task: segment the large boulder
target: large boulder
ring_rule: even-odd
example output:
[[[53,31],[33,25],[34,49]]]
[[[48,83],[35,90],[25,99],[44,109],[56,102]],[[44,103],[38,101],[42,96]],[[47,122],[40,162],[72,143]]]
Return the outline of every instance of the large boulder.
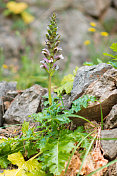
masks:
[[[97,17],[98,17],[102,14],[100,13],[109,6],[111,2],[111,0],[87,0],[89,1],[85,0],[73,0],[73,7],[77,7],[78,9],[82,10],[90,15]]]
[[[106,29],[108,32],[117,32],[116,29],[117,31],[117,9],[111,7],[107,9],[103,14],[101,18],[101,20],[103,24],[103,25]]]
[[[14,82],[8,82],[2,81],[4,82],[0,82],[0,126],[2,126],[3,122],[4,107],[4,101],[3,101],[5,96],[6,96],[8,91],[11,90],[12,91],[16,90],[16,84],[18,83]]]
[[[5,56],[7,57],[7,59],[11,58],[15,58],[19,56],[20,51],[22,48],[22,39],[19,35],[18,37],[15,32],[13,32],[11,28],[10,28],[13,24],[12,20],[10,20],[6,18],[2,15],[2,16],[0,15],[1,26],[0,27],[0,48],[3,48]]]
[[[102,108],[103,118],[104,118],[108,115],[111,110],[113,106],[117,104],[117,70],[113,68],[108,70],[107,70],[99,79],[95,80],[88,86],[86,90],[85,90],[83,95],[87,95],[95,96],[97,100],[96,102],[92,103],[91,102],[87,108],[83,108],[79,113],[78,111],[78,115],[80,115],[87,118],[87,119],[92,120],[100,121],[101,119],[101,110]],[[76,121],[74,122],[79,125],[83,123],[83,121],[77,118],[72,119]]]
[[[63,95],[63,99],[64,105],[68,108],[70,108],[73,101],[77,99],[81,96],[83,95],[83,94],[90,84],[102,76],[107,70],[112,68],[112,66],[104,63],[102,63],[98,65],[88,66],[83,66],[79,68],[76,75],[73,83],[73,87],[71,93],[71,95],[66,95],[68,94]]]
[[[62,10],[64,10],[69,7],[71,6],[72,2],[71,0],[56,0],[52,1],[51,5],[53,9],[60,10],[64,9]]]
[[[3,117],[4,118],[6,123],[8,124],[9,122],[9,124],[22,123],[25,121],[32,121],[32,119],[28,117],[28,116],[32,114],[40,111],[40,108],[41,98],[47,91],[46,89],[41,87],[42,86],[36,85],[33,86],[25,90],[21,95],[17,95],[15,99],[14,100],[10,105],[10,106],[6,112],[5,113]]]
[[[117,174],[117,163],[115,163],[111,165],[107,168],[107,170],[104,174],[103,176],[116,176]]]
[[[104,125],[105,129],[117,128],[117,104],[113,106],[110,112],[106,118]]]
[[[73,88],[71,92],[71,99],[72,101],[78,98],[83,94],[90,84],[99,79],[108,69],[112,68],[112,66],[104,63],[102,63],[98,65],[88,66],[84,66],[78,69],[78,70],[73,83]]]
[[[111,1],[112,0],[87,0],[89,1],[85,0],[73,0],[73,7],[76,7],[81,10],[87,13],[92,16],[99,17],[102,11],[108,7],[110,5]]]
[[[110,160],[112,160],[116,158],[117,156],[117,127],[116,129],[108,130],[102,130],[101,133],[101,140],[102,138],[101,142],[101,146],[103,153],[104,156]],[[112,138],[114,139],[111,139]]]
[[[117,8],[117,0],[113,0],[113,2],[116,8]]]

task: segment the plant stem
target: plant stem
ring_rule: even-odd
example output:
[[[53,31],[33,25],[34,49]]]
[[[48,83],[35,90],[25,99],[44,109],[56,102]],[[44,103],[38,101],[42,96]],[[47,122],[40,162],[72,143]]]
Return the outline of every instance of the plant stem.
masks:
[[[49,73],[48,78],[48,89],[49,101],[50,107],[52,105],[52,101],[51,92],[51,77]]]

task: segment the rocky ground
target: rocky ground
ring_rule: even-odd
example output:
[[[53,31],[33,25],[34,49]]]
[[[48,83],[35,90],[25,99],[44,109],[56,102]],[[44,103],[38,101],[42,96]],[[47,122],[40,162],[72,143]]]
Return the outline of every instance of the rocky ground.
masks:
[[[74,80],[73,87],[71,94],[67,95],[63,95],[63,101],[68,110],[70,109],[72,102],[78,98],[86,94],[91,95],[96,97],[98,101],[89,104],[87,108],[83,108],[77,115],[81,115],[91,121],[95,121],[96,123],[100,123],[101,113],[100,104],[102,109],[104,121],[104,130],[101,131],[101,138],[113,138],[116,140],[101,140],[101,147],[104,157],[110,161],[117,158],[117,100],[117,70],[110,65],[103,63],[102,64],[91,66],[84,66],[79,69]],[[27,89],[22,91],[16,90],[16,82],[0,82],[0,126],[6,126],[6,128],[0,128],[0,134],[1,138],[12,137],[21,133],[21,128],[20,124],[26,120],[31,122],[31,125],[35,125],[32,121],[28,116],[34,113],[41,111],[42,96],[46,94],[47,90],[38,85],[35,85]],[[117,162],[116,164],[109,166],[108,171],[107,169],[106,175],[113,176],[117,175]],[[84,121],[74,117],[70,119],[72,119],[74,126],[84,125]],[[10,125],[14,125],[19,124],[18,126],[8,126]]]

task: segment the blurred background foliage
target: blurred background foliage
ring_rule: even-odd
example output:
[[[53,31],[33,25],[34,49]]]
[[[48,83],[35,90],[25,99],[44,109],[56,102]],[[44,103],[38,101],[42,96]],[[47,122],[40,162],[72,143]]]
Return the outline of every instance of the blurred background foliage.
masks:
[[[10,42],[9,36],[14,36],[14,40],[16,39],[16,47],[17,45],[17,41],[19,42],[18,47],[18,54],[12,54],[11,48],[8,48],[7,43],[3,44],[5,40],[1,40],[0,47],[0,81],[18,81],[17,88],[20,89],[24,89],[29,87],[35,84],[39,84],[44,87],[47,87],[47,76],[44,70],[40,68],[40,61],[42,58],[41,51],[45,43],[43,37],[45,34],[43,27],[48,20],[50,15],[54,10],[58,15],[58,17],[59,29],[61,36],[61,45],[63,49],[63,53],[65,57],[65,62],[61,63],[60,68],[60,72],[56,73],[53,78],[52,83],[53,88],[59,86],[62,79],[66,74],[71,73],[76,66],[81,66],[84,62],[84,65],[90,65],[97,64],[101,62],[108,62],[113,59],[102,54],[105,52],[112,54],[114,53],[108,49],[112,43],[117,41],[117,17],[116,15],[117,7],[114,0],[109,0],[109,3],[100,12],[96,14],[92,11],[93,7],[88,13],[87,9],[83,9],[85,4],[83,5],[79,0],[74,1],[68,0],[57,0],[53,1],[47,0],[0,0],[0,15],[1,23],[0,27],[1,35],[5,35]],[[71,24],[74,23],[79,30],[80,25],[84,25],[84,22],[80,24],[74,17],[74,21],[70,19],[73,12],[75,16],[79,15],[79,18],[82,20],[86,19],[85,31],[82,35],[82,31],[75,36],[76,40],[68,41],[72,39],[72,35],[74,35],[74,25]],[[32,27],[39,26],[41,30],[36,30]],[[42,18],[42,22],[38,17]],[[63,26],[59,24],[63,22]],[[79,38],[81,40],[78,44]],[[96,3],[99,0],[95,0]],[[113,15],[111,12],[113,9]],[[71,33],[68,31],[71,30]],[[75,32],[77,33],[77,29]]]

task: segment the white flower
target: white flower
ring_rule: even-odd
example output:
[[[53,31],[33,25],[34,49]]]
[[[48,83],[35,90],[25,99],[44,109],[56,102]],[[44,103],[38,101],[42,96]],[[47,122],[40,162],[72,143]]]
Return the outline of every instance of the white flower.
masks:
[[[60,59],[64,59],[63,55],[62,54],[60,55],[59,56]]]

